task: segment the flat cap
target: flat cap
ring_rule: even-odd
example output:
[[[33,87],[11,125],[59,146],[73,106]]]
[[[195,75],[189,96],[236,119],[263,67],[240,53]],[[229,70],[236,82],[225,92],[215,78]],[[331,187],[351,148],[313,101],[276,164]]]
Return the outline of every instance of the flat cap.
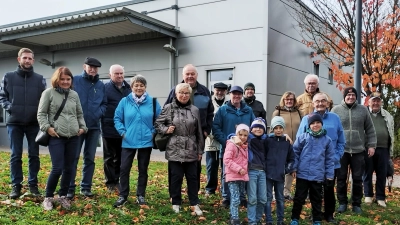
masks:
[[[101,67],[101,65],[100,61],[96,59],[91,57],[87,57],[84,62],[84,64],[85,64],[96,67]]]
[[[225,90],[228,89],[228,85],[221,82],[216,83],[214,84],[214,88],[225,89]]]

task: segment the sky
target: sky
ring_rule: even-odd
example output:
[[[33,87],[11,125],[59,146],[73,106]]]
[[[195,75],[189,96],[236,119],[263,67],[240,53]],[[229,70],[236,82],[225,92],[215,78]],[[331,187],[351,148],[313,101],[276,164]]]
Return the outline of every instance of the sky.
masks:
[[[86,9],[117,3],[129,1],[127,0],[21,0],[17,1],[11,0],[1,0],[8,3],[2,3],[0,9],[0,25],[3,25],[18,22],[49,16],[65,13]]]

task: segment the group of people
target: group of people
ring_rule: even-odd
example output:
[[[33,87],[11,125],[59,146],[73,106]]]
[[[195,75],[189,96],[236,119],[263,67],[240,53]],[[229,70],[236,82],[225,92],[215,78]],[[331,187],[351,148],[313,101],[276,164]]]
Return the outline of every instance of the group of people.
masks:
[[[308,196],[312,203],[313,224],[320,224],[322,219],[333,222],[336,202],[334,185],[337,179],[337,198],[339,202],[338,213],[347,211],[347,178],[349,165],[352,173],[352,211],[360,213],[364,185],[365,204],[373,203],[372,175],[375,170],[377,176],[375,197],[378,204],[385,208],[385,181],[388,162],[393,153],[394,131],[393,117],[382,107],[381,93],[371,93],[368,107],[357,104],[357,92],[353,87],[345,88],[342,102],[334,107],[332,99],[318,88],[319,77],[310,73],[305,79],[305,92],[296,98],[295,93],[290,91],[284,93],[272,116],[269,131],[267,125],[266,112],[261,102],[256,100],[254,83],[246,83],[243,88],[215,82],[212,96],[207,87],[197,82],[198,74],[195,66],[188,64],[183,69],[183,81],[172,89],[163,107],[146,91],[147,82],[144,76],[138,75],[131,78],[129,83],[124,80],[124,68],[120,65],[112,65],[109,72],[110,80],[104,84],[99,78],[98,69],[101,65],[100,61],[91,57],[85,58],[82,74],[74,76],[67,67],[57,68],[51,78],[51,87],[46,89],[46,79],[33,71],[34,53],[30,49],[22,48],[17,55],[19,64],[16,70],[5,74],[2,80],[0,94],[0,104],[8,112],[7,127],[10,141],[11,155],[10,163],[12,188],[9,198],[16,199],[22,194],[22,159],[23,139],[25,135],[28,143],[29,167],[28,187],[31,194],[40,195],[37,176],[40,167],[39,148],[35,138],[39,130],[50,135],[48,146],[52,163],[52,169],[48,177],[43,205],[45,210],[51,210],[55,202],[68,209],[75,196],[77,164],[83,147],[83,163],[80,194],[86,197],[92,197],[92,182],[95,166],[94,159],[101,132],[103,147],[105,183],[109,192],[118,191],[119,195],[113,207],[119,207],[128,202],[130,173],[133,161],[137,153],[138,167],[138,178],[136,192],[136,200],[139,205],[147,204],[145,199],[148,176],[147,172],[153,145],[154,133],[170,135],[164,154],[168,162],[168,184],[173,211],[179,214],[182,202],[181,189],[184,176],[187,180],[190,208],[197,215],[203,215],[199,202],[201,163],[202,155],[206,153],[207,182],[205,189],[205,196],[215,195],[219,181],[218,169],[221,164],[221,183],[222,205],[230,208],[231,224],[240,224],[238,209],[239,205],[247,207],[249,224],[258,224],[265,212],[267,224],[272,224],[271,203],[275,194],[278,224],[283,224],[284,199],[293,200],[291,224],[298,224],[302,206]],[[291,192],[294,178],[296,181],[296,190],[293,198]],[[57,199],[53,196],[61,176]],[[324,213],[320,212],[324,198]]]

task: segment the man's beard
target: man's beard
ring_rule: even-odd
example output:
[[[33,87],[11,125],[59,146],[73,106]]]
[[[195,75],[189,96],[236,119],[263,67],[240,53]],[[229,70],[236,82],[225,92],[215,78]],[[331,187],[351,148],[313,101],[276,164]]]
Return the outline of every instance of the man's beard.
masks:
[[[216,95],[215,94],[215,99],[218,100],[224,100],[225,98],[225,96],[220,97]]]
[[[31,64],[24,65],[26,64],[20,64],[21,68],[27,70],[31,69],[32,65]],[[26,66],[28,65],[29,67]]]

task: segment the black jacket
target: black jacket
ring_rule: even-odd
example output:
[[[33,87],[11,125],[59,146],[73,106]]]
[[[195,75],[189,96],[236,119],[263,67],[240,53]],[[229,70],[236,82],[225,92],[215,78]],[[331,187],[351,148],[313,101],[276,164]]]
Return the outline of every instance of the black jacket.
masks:
[[[266,154],[266,149],[264,145],[264,141],[267,137],[265,133],[261,136],[256,136],[251,133],[250,132],[249,139],[249,151],[251,151],[252,157],[251,161],[249,163],[249,169],[258,170],[264,170],[266,165],[265,166]]]
[[[107,107],[104,115],[101,119],[101,125],[102,137],[109,138],[121,138],[121,137],[117,131],[114,126],[114,114],[117,107],[121,99],[132,93],[130,86],[126,81],[123,81],[123,85],[121,89],[118,89],[112,81],[111,79],[109,82],[105,83],[105,93],[107,97]]]
[[[293,172],[294,155],[292,146],[289,141],[286,141],[286,137],[282,136],[280,137],[274,136],[273,134],[264,140],[264,144],[266,149],[266,165],[265,169],[266,173],[266,178],[269,179],[280,182],[284,182],[285,174]]]
[[[247,105],[251,107],[256,118],[259,117],[263,118],[266,122],[267,121],[266,116],[266,112],[263,105],[260,101],[256,100],[256,97],[254,96],[250,98],[243,97],[245,98],[243,98]]]
[[[0,104],[8,113],[7,124],[18,125],[38,125],[37,116],[38,107],[42,92],[46,89],[46,82],[42,75],[40,75],[34,72],[32,67],[29,71],[22,70],[19,65],[16,70],[17,71],[7,72],[2,79],[0,93]]]

